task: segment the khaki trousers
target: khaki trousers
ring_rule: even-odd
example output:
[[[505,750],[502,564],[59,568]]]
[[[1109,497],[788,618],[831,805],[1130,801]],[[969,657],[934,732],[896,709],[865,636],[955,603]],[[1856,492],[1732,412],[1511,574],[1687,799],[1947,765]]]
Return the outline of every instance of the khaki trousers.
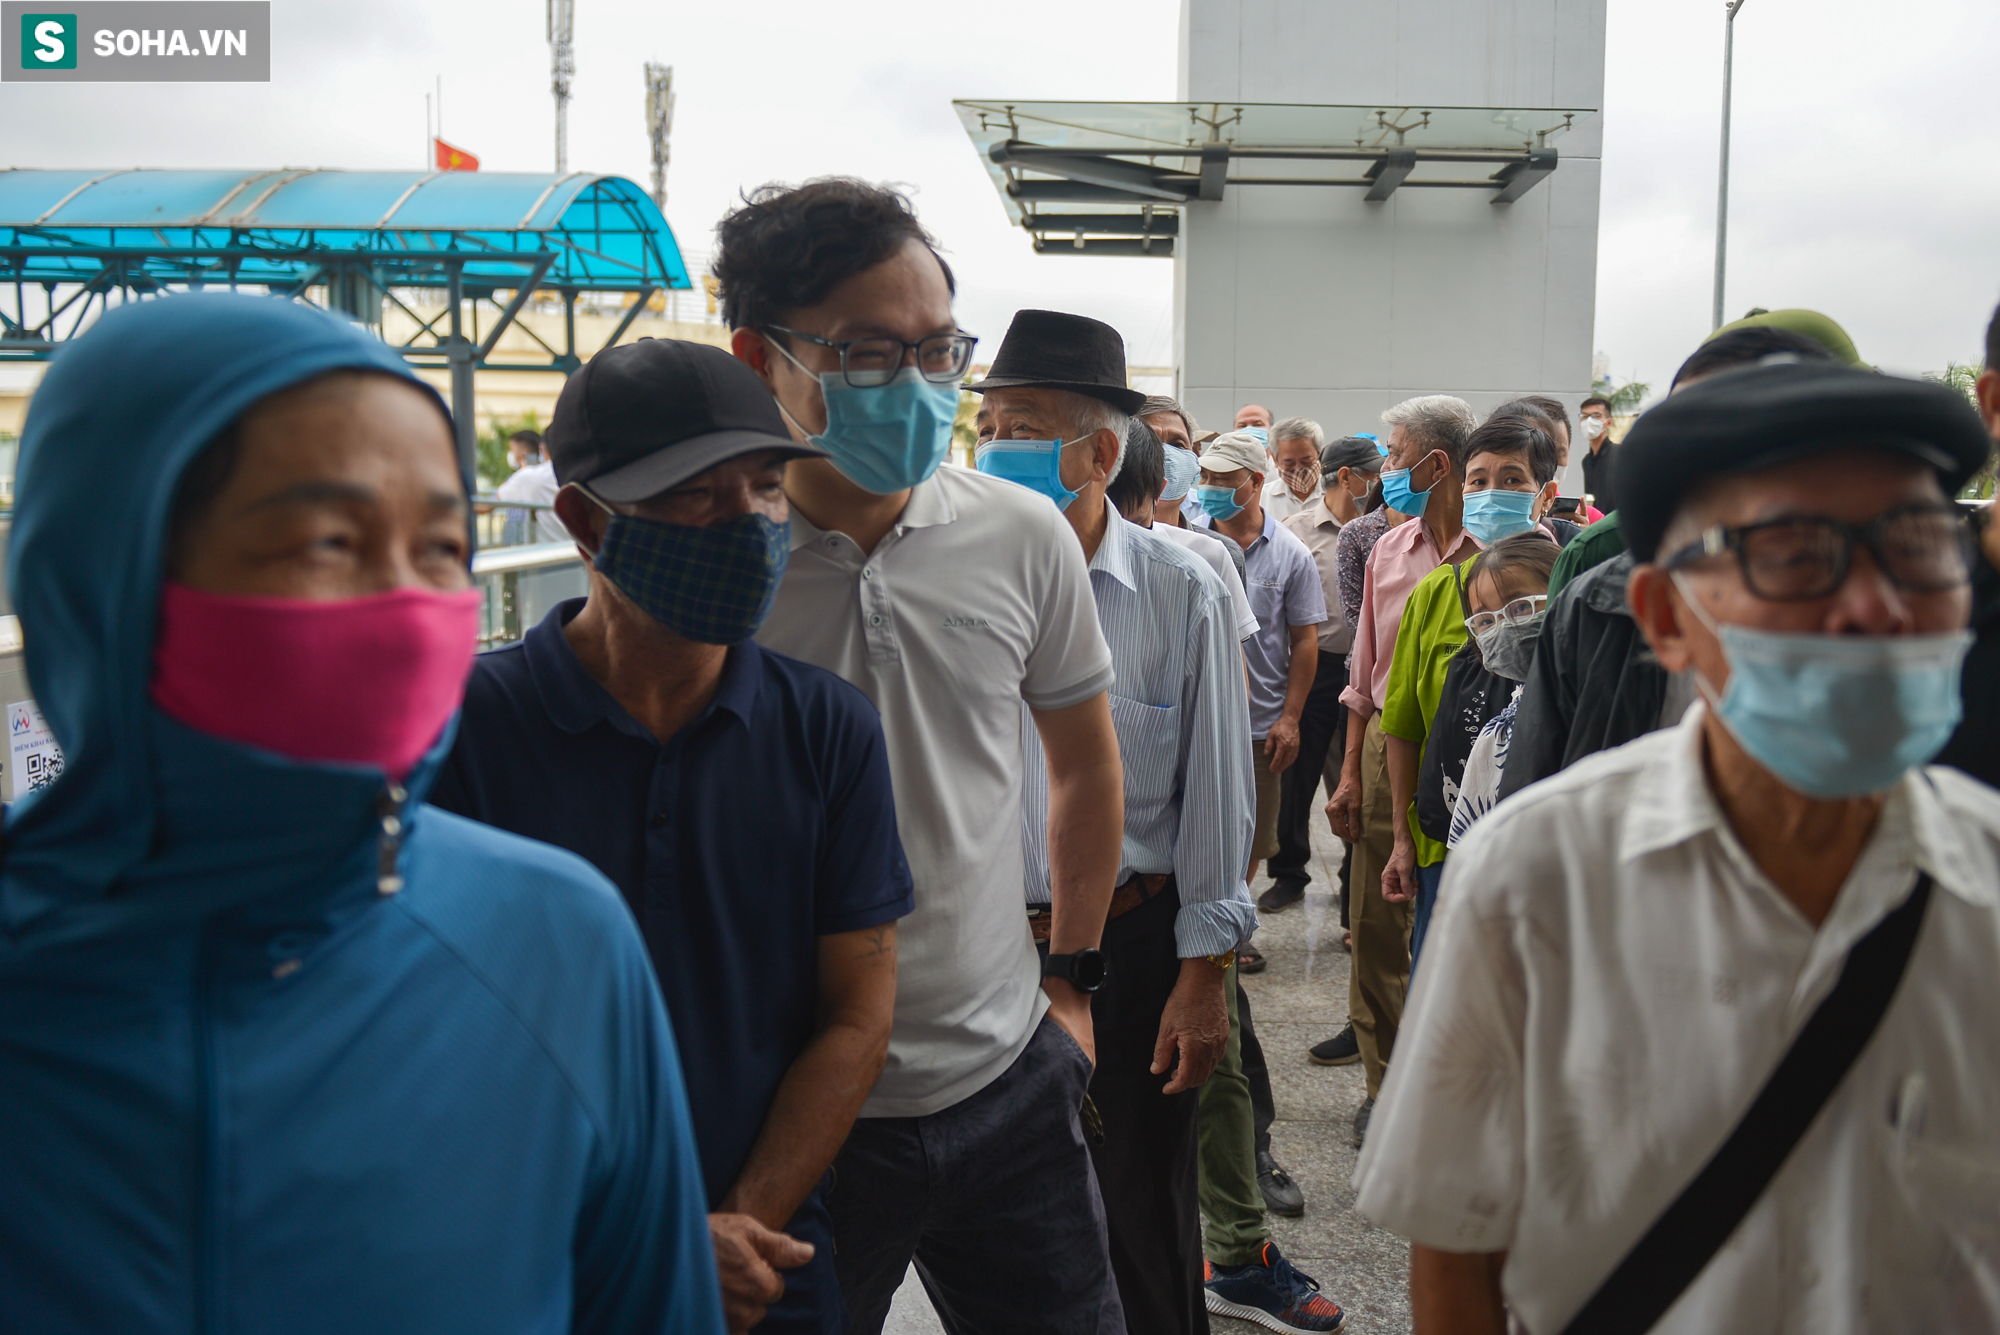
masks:
[[[1393,848],[1391,791],[1386,762],[1386,741],[1377,713],[1369,717],[1361,750],[1361,839],[1353,844],[1350,897],[1352,944],[1350,1015],[1364,1067],[1367,1097],[1376,1097],[1393,1050],[1409,981],[1412,904],[1391,904],[1382,897],[1382,874]]]

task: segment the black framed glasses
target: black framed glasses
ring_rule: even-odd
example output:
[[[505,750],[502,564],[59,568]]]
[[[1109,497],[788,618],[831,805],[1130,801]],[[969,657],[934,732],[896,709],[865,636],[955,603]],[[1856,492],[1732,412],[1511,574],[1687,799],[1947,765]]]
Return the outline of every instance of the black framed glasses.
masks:
[[[1878,567],[1897,588],[1914,593],[1945,592],[1965,585],[1970,580],[1973,534],[1959,507],[1922,504],[1892,511],[1864,524],[1852,524],[1829,517],[1809,516],[1789,517],[1740,526],[1711,526],[1695,541],[1666,557],[1660,564],[1667,570],[1681,569],[1710,557],[1733,552],[1750,593],[1769,601],[1808,601],[1832,596],[1848,578],[1856,546],[1866,546]]]
[[[838,351],[844,381],[856,388],[878,387],[890,383],[902,368],[906,353],[914,353],[916,366],[924,380],[939,384],[959,382],[969,366],[978,337],[964,332],[931,336],[914,344],[885,335],[838,341],[771,324],[769,330]]]

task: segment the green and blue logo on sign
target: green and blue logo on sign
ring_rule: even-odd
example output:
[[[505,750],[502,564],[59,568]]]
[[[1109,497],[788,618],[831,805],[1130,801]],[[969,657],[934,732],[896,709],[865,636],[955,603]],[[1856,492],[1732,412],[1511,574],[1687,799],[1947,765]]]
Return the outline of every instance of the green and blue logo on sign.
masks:
[[[25,70],[59,69],[75,69],[77,65],[78,39],[78,20],[75,14],[24,13],[21,17],[22,30],[21,65]]]

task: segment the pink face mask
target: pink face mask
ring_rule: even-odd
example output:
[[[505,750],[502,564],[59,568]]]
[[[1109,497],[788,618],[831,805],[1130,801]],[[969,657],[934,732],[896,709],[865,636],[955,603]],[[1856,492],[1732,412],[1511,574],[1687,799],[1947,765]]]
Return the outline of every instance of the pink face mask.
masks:
[[[163,587],[151,696],[175,720],[204,733],[308,762],[336,762],[380,767],[392,779],[400,781],[429,748],[460,703],[476,647],[481,595],[477,589],[450,593],[412,587],[350,600],[328,601],[216,594],[168,582]]]

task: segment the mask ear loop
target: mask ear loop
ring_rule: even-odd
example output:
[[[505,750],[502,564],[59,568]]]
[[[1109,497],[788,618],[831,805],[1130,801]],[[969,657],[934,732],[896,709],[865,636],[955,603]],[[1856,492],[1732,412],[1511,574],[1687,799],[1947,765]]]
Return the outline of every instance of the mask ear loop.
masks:
[[[781,343],[769,335],[759,331],[759,335],[769,347],[774,348],[804,374],[819,384],[821,376],[806,366]],[[814,438],[790,413],[777,394],[773,392],[773,402],[786,422],[803,439],[810,441]],[[824,385],[821,388],[824,414]]]
[[[609,504],[600,498],[586,486],[579,482],[569,482],[563,487],[561,491],[574,491],[582,496],[589,502],[604,512],[609,519],[617,519],[618,513]],[[599,539],[598,551],[585,550],[586,555],[594,562],[598,554],[602,549],[602,540]],[[576,535],[572,531],[571,538],[576,542]],[[582,548],[582,543],[578,540],[578,546]]]
[[[1727,650],[1721,627],[1704,607],[1681,571],[1676,570],[1669,573],[1671,579],[1695,617],[1716,639],[1727,659]],[[1721,707],[1721,693],[1716,690],[1699,668],[1691,665],[1689,670],[1693,676],[1697,689],[1711,708],[1719,712]]]

